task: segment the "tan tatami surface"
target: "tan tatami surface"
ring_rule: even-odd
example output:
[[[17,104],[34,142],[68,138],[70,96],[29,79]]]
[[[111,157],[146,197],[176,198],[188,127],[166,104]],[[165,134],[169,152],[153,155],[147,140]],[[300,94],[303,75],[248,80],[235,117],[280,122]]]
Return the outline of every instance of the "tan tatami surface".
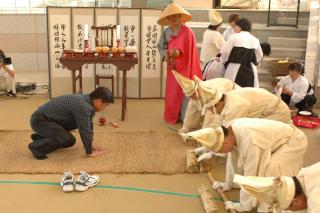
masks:
[[[181,174],[171,175],[149,174],[125,174],[121,175],[109,174],[99,174],[101,179],[99,187],[82,192],[63,193],[58,184],[62,175],[52,174],[39,175],[11,174],[0,174],[0,200],[1,212],[8,213],[36,213],[41,212],[54,213],[59,212],[82,213],[103,213],[110,212],[114,213],[157,212],[162,213],[181,212],[188,213],[205,212],[199,199],[197,190],[200,185],[210,185],[205,174]],[[117,100],[115,104],[109,106],[104,114],[108,120],[117,122],[120,128],[114,128],[109,125],[102,127],[95,125],[95,132],[150,132],[167,133],[172,131],[163,120],[163,114],[164,100],[129,100],[127,118],[126,122],[120,122],[121,101]],[[33,111],[48,100],[47,95],[36,95],[28,99],[0,100],[0,131],[7,130],[30,130],[29,119]],[[309,165],[320,160],[319,154],[320,146],[320,129],[314,130],[304,130],[309,140],[309,145],[304,164]],[[213,173],[216,179],[223,180],[225,169],[222,163],[217,164]],[[238,200],[238,191],[234,190],[227,195],[234,200]],[[219,212],[224,212],[222,203],[216,196],[219,207]],[[83,155],[83,153],[74,153],[74,155]],[[19,161],[19,156],[16,156],[16,161]],[[69,164],[66,159],[65,165]],[[99,112],[96,117],[100,117]],[[105,155],[109,151],[105,150]]]

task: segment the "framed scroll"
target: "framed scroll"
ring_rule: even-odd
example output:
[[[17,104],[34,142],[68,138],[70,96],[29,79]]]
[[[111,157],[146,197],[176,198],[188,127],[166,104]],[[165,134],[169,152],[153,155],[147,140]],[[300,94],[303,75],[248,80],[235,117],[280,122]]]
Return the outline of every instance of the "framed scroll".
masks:
[[[95,25],[94,24],[94,8],[72,8],[72,49],[76,49],[83,50],[84,48],[84,40],[88,38],[89,47],[93,48],[94,42],[94,36],[93,31],[90,30],[91,26]],[[89,65],[87,64],[82,67],[83,77],[83,93],[89,93],[94,90],[95,81],[94,74],[94,65]],[[86,33],[85,31],[85,25],[87,25]]]
[[[51,97],[54,97],[66,94],[70,94],[72,90],[71,73],[67,69],[62,67],[61,63],[59,62],[59,58],[61,54],[64,49],[71,49],[71,12],[71,8],[53,8],[47,7],[47,23],[48,47],[49,71],[49,86],[50,84],[49,92]]]
[[[139,54],[140,52],[140,9],[119,9],[119,23],[121,27],[120,40],[120,44],[122,47],[131,46],[137,46],[138,52]],[[139,98],[140,85],[140,81],[139,77],[140,75],[139,68],[140,60],[138,65],[134,65],[136,66],[127,72],[127,98]],[[120,71],[119,76],[119,94],[122,94],[122,74]]]
[[[161,35],[162,31],[162,26],[157,24],[158,17],[160,16],[161,12],[160,10],[144,9],[141,12],[141,48],[140,58],[141,82],[141,91],[140,98],[150,98],[161,97],[161,60],[157,45]]]

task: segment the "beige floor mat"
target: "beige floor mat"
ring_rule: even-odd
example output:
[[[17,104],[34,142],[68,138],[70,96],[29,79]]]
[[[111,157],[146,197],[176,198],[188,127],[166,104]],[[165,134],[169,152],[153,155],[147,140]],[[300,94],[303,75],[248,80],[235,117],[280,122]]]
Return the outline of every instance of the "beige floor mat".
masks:
[[[185,153],[188,148],[184,145],[179,137],[173,133],[161,134],[150,132],[122,133],[113,132],[113,133],[98,132],[94,134],[94,141],[95,145],[101,147],[104,151],[103,156],[91,158],[85,156],[83,147],[79,136],[77,132],[74,133],[77,139],[76,145],[70,148],[58,150],[48,155],[48,159],[40,161],[34,159],[27,147],[31,140],[30,135],[31,131],[0,131],[0,150],[2,150],[0,157],[0,173],[58,173],[66,171],[78,172],[82,170],[92,173],[147,173],[170,174],[186,173],[186,158]]]

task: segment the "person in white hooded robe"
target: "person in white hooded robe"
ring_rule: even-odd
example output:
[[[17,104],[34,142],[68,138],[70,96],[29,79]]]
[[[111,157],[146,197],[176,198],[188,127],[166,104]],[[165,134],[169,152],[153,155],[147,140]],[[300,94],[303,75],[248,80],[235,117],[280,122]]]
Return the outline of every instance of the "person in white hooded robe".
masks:
[[[226,166],[226,175],[225,182],[214,181],[213,186],[214,190],[219,188],[225,191],[231,190],[232,187],[237,187],[233,182],[234,175],[238,174],[246,176],[257,176],[261,177],[287,175],[288,176],[293,176],[297,175],[302,166],[303,159],[307,146],[307,138],[304,133],[293,125],[267,119],[249,118],[241,118],[233,121],[228,128],[223,127],[210,127],[182,135],[188,139],[194,140],[206,147],[214,152],[223,153],[228,153],[229,157]],[[240,212],[249,211],[257,206],[257,200],[253,197],[243,190],[240,190],[240,203],[230,203],[228,208],[233,208]],[[263,203],[258,206],[258,212],[267,212],[269,206]]]
[[[197,90],[200,86],[199,85],[207,87],[216,89],[222,92],[227,92],[236,89],[241,88],[229,79],[221,78],[212,79],[207,81],[203,81],[195,76],[193,81],[187,78],[177,72],[173,70],[173,73],[177,81],[181,87],[185,95],[189,100],[182,128],[179,131],[179,133],[186,133],[190,131],[193,131],[198,129],[207,127],[212,124],[214,120],[212,112],[208,110],[202,113],[202,104]]]
[[[202,103],[203,107],[203,113],[208,110],[213,112],[213,114],[217,114],[220,116],[214,116],[215,120],[212,122],[214,123],[228,127],[231,121],[235,119],[244,117],[255,118],[265,118],[279,121],[287,123],[292,123],[290,111],[288,106],[277,96],[264,89],[260,88],[241,88],[224,93],[212,87],[208,87],[207,85],[203,84],[199,84],[198,89],[198,93]]]
[[[233,181],[239,185],[244,190],[252,196],[254,196],[260,202],[264,202],[270,205],[273,212],[280,210],[286,210],[284,212],[297,212],[316,213],[320,212],[320,161],[306,168],[302,168],[298,175],[291,177],[292,176],[268,177],[245,176],[235,175],[235,176]],[[230,201],[224,205],[227,207],[231,205]]]
[[[238,118],[248,117],[251,118],[264,118],[283,122],[291,124],[292,123],[290,111],[287,105],[277,96],[261,88],[241,88],[224,93],[217,90],[204,84],[198,84],[198,94],[203,105],[203,109],[202,114],[212,112],[210,124],[222,125],[228,127],[232,121]],[[204,147],[194,149],[194,153],[198,156],[197,161],[200,162],[203,160],[212,158],[217,153],[211,152]]]

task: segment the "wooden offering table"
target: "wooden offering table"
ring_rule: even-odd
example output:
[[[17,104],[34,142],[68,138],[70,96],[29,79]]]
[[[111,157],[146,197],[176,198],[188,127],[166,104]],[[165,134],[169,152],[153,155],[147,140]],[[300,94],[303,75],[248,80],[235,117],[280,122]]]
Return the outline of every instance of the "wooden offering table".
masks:
[[[77,93],[76,92],[77,82],[79,79],[79,93],[82,93],[82,66],[85,64],[111,64],[116,66],[118,71],[123,71],[122,97],[122,107],[121,120],[124,121],[126,112],[127,93],[126,82],[127,78],[126,74],[134,65],[138,63],[138,57],[92,57],[88,56],[76,57],[62,56],[60,59],[60,63],[72,72],[72,82],[73,94]],[[78,70],[78,76],[76,73]]]

